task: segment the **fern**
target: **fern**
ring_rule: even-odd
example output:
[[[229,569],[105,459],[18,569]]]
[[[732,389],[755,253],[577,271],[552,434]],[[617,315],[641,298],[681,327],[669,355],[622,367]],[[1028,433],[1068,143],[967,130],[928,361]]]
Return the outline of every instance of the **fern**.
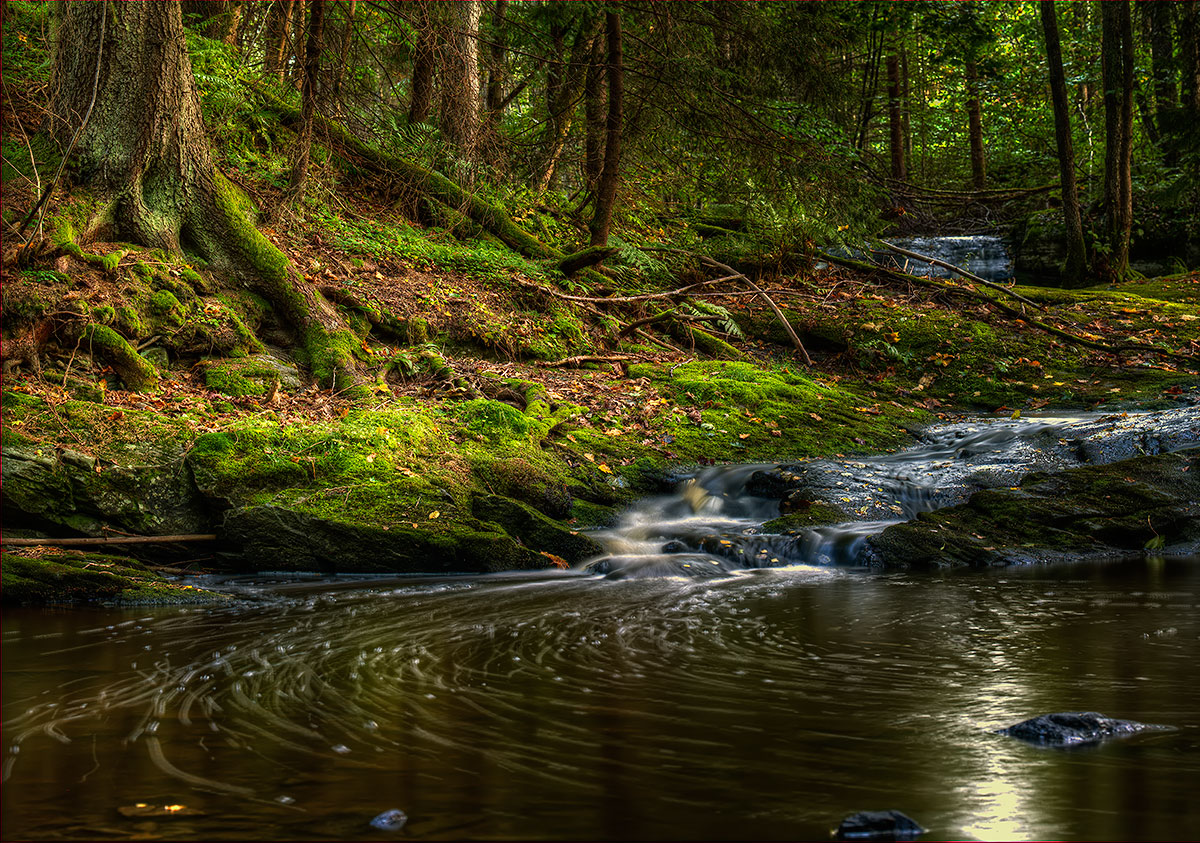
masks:
[[[710,302],[698,300],[686,303],[682,307],[683,312],[695,316],[717,317],[713,322],[721,331],[738,339],[745,340],[745,335],[731,313],[724,307]]]

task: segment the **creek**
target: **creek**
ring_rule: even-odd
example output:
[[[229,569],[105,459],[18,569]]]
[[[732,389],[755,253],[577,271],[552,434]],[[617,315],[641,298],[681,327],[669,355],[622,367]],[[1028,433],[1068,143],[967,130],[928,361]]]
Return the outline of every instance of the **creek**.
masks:
[[[380,839],[370,818],[395,807],[410,815],[402,836],[425,839],[820,839],[853,811],[896,808],[914,817],[938,839],[1184,840],[1200,834],[1200,701],[1200,570],[1195,559],[1152,559],[920,574],[853,567],[855,547],[886,521],[950,502],[983,477],[996,484],[1056,456],[1054,445],[1089,419],[950,425],[915,448],[892,456],[815,464],[868,521],[773,536],[760,529],[780,502],[745,492],[761,465],[712,468],[682,479],[677,492],[644,501],[600,537],[609,551],[591,570],[467,578],[240,582],[250,601],[214,608],[6,610],[3,617],[4,839]],[[993,734],[993,730],[1044,712],[1085,710],[1177,728],[1078,751],[1045,750]]]
[[[1013,259],[1002,237],[988,234],[943,236],[918,236],[889,238],[889,242],[906,250],[938,259],[967,270],[989,281],[997,282],[1008,281],[1013,278]],[[881,251],[872,254],[875,260],[918,276],[958,277],[944,268],[891,252]]]

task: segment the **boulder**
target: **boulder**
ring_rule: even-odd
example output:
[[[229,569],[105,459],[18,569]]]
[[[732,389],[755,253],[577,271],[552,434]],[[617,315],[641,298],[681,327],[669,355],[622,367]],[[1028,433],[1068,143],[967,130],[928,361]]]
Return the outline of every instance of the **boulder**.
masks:
[[[916,519],[892,526],[868,540],[859,561],[872,566],[925,569],[967,566],[979,567],[1065,560],[1136,557],[1150,551],[1181,556],[1200,553],[1200,447],[1175,453],[1139,457],[1103,466],[1085,466],[1050,475],[1038,473],[1027,476],[1019,487],[987,490],[975,494],[964,504],[918,515]]]
[[[1111,718],[1096,712],[1065,712],[1041,715],[996,731],[996,733],[1039,745],[1059,747],[1070,747],[1097,743],[1111,738],[1124,737],[1148,731],[1169,731],[1172,727]]]
[[[227,512],[219,534],[226,544],[239,552],[238,567],[254,570],[289,571],[317,571],[328,573],[487,573],[511,570],[551,568],[554,564],[544,555],[522,546],[496,526],[472,520],[427,525],[423,527],[385,526],[324,518],[301,511],[268,505],[237,507]]]

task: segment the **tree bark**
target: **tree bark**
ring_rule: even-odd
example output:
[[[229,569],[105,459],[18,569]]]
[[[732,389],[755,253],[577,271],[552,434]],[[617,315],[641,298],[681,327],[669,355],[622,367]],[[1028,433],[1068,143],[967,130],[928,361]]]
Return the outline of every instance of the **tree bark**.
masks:
[[[598,184],[594,213],[590,226],[590,245],[595,246],[607,245],[619,174],[619,170],[623,115],[623,68],[621,19],[617,11],[608,11],[605,16],[608,51],[608,63],[607,72],[609,95],[604,163]]]
[[[593,42],[589,64],[586,72],[584,88],[585,106],[585,149],[583,165],[583,178],[588,193],[594,195],[603,166],[604,149],[603,144],[605,107],[604,42],[597,37]]]
[[[313,130],[313,118],[316,111],[317,85],[320,68],[320,57],[323,46],[325,7],[323,0],[309,0],[310,7],[301,97],[302,105],[302,119],[297,142],[293,155],[288,195],[288,201],[298,205],[303,199],[308,173]]]
[[[455,148],[459,158],[467,164],[468,170],[472,169],[478,158],[477,141],[480,121],[478,47],[479,25],[481,10],[481,0],[461,0],[447,5],[447,9],[452,15],[452,29],[448,33],[448,43],[442,63],[442,99],[440,112],[441,128],[445,137]]]
[[[334,115],[340,118],[344,115],[344,104],[342,98],[342,90],[348,65],[349,53],[353,38],[357,0],[349,0],[347,4],[342,4],[347,10],[342,35],[339,64],[333,69],[328,98],[326,105]]]
[[[349,388],[356,382],[352,352],[359,344],[333,308],[291,268],[288,258],[261,235],[247,216],[251,204],[214,167],[202,120],[199,99],[184,38],[180,4],[172,2],[65,3],[60,20],[51,89],[51,116],[46,129],[63,147],[77,131],[78,178],[92,187],[102,209],[86,228],[91,235],[131,241],[179,254],[185,246],[205,260],[217,274],[252,287],[270,302],[285,323],[294,329],[314,375],[327,386]],[[114,16],[99,64],[100,72],[95,105],[87,124],[80,129],[92,93],[101,24],[105,14]]]
[[[585,79],[586,57],[590,54],[595,31],[587,20],[581,22],[564,67],[559,70],[556,83],[547,103],[549,114],[543,145],[546,151],[541,167],[541,172],[536,185],[536,191],[541,194],[555,184],[559,162],[567,144],[574,121],[575,111]]]
[[[1067,234],[1067,255],[1063,270],[1063,285],[1067,287],[1084,286],[1087,260],[1074,165],[1074,154],[1064,73],[1054,0],[1041,0],[1040,9],[1046,48],[1054,117],[1064,218]]]
[[[1195,0],[1184,0],[1175,5],[1178,16],[1179,67],[1180,81],[1181,106],[1195,119],[1200,116],[1200,4]]]
[[[901,181],[907,180],[901,96],[900,61],[898,53],[894,50],[888,54],[886,61],[888,84],[891,178]]]
[[[1108,272],[1112,278],[1121,279],[1128,270],[1129,242],[1132,224],[1131,189],[1132,113],[1133,87],[1132,46],[1130,15],[1128,0],[1109,0],[1101,4],[1102,44],[1102,70],[1104,94],[1106,141],[1105,154],[1104,203]]]
[[[976,59],[971,57],[966,60],[966,76],[968,123],[972,184],[975,190],[983,190],[986,185],[986,169],[982,128],[981,109],[979,97],[978,70]]]
[[[264,28],[263,44],[264,58],[264,70],[267,78],[277,84],[282,85],[289,55],[289,46],[288,27],[291,17],[294,0],[271,0]]]
[[[490,49],[486,98],[487,124],[494,130],[498,124],[503,112],[503,87],[505,79],[506,30],[505,23],[507,5],[510,0],[495,0],[492,15],[493,30],[492,35],[493,40]]]
[[[436,34],[434,30],[429,5],[430,0],[417,0],[415,26],[417,30],[413,61],[410,107],[408,117],[408,125],[415,125],[426,121],[432,109],[434,85],[435,53]]]
[[[1150,0],[1141,4],[1141,8],[1145,10],[1149,31],[1149,38],[1151,53],[1151,73],[1153,84],[1156,114],[1160,116],[1176,107],[1178,97],[1175,77],[1170,4],[1164,0]]]

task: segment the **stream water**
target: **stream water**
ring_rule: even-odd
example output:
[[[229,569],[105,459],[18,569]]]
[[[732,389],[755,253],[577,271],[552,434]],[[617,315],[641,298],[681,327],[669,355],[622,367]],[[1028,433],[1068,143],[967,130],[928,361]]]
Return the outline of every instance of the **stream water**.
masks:
[[[410,816],[399,836],[420,839],[823,839],[845,814],[894,807],[914,817],[938,839],[1188,840],[1200,836],[1200,559],[1160,559],[919,575],[840,567],[793,535],[787,557],[759,568],[756,525],[779,503],[737,492],[759,467],[747,465],[699,474],[673,495],[647,501],[602,537],[610,550],[608,576],[581,571],[470,578],[256,584],[257,602],[217,608],[6,610],[3,616],[3,839],[381,839],[370,818],[396,807]],[[883,491],[905,515],[936,502],[946,462],[974,453],[997,472],[1049,422],[949,433],[914,452],[860,463],[857,479]],[[1177,727],[1083,750],[1041,750],[991,732],[1042,712],[1084,710]],[[664,541],[697,542],[714,535],[742,536],[741,557],[691,550],[663,554]],[[616,576],[613,571],[656,572],[689,557],[709,576]],[[828,537],[859,535],[877,526],[836,528]]]
[[[967,270],[987,280],[995,282],[1007,281],[1013,278],[1013,260],[1001,236],[997,235],[976,234],[951,236],[918,236],[888,239],[895,245],[916,253],[935,258]],[[953,273],[941,267],[891,252],[878,252],[873,255],[878,260],[895,266],[911,274],[923,276],[952,277]]]

